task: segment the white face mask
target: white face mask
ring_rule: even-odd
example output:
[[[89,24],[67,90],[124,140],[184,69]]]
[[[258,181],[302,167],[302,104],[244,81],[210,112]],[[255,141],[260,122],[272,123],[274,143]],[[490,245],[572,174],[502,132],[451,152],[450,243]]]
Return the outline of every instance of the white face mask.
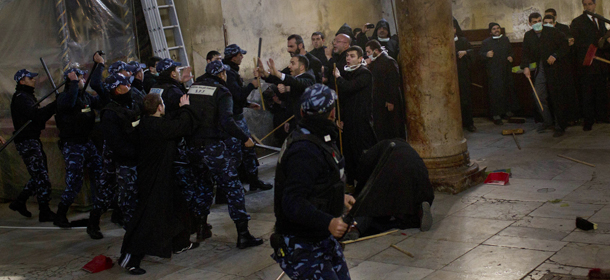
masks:
[[[367,64],[364,59],[362,59],[360,64],[353,65],[351,66],[347,66],[349,65],[344,66],[344,70],[347,72],[351,72],[357,69],[361,66],[366,66]]]
[[[454,38],[454,42],[455,40],[457,43],[458,39],[458,37],[457,34]]]
[[[542,22],[538,22],[538,23],[532,25],[533,30],[537,32],[542,31],[543,27],[543,26]]]
[[[502,37],[504,35],[502,34],[498,36],[492,36],[493,39],[498,39]]]
[[[543,24],[543,26],[550,27],[554,27],[554,25],[549,23],[545,23],[547,24]]]
[[[377,40],[380,42],[387,42],[391,39],[389,37],[387,38],[378,38]]]

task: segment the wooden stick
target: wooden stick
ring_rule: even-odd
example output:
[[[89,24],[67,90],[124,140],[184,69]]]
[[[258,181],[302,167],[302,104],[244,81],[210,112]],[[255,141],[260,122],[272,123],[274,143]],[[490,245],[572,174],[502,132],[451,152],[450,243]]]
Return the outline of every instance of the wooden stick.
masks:
[[[367,240],[372,239],[379,237],[385,236],[399,231],[400,230],[392,230],[394,231],[389,231],[387,232],[369,236],[361,238],[355,239],[357,240],[352,240],[341,242],[343,244],[349,244]]]
[[[332,72],[335,79],[335,89],[337,97],[337,117],[338,123],[341,123],[340,111],[339,94],[336,75],[335,77],[334,75],[334,72],[336,68],[336,63],[334,63]],[[339,138],[340,150],[341,154],[343,154],[342,137],[342,128],[340,128],[339,131]]]
[[[600,61],[610,64],[610,61],[596,56],[594,58]]]
[[[251,132],[251,135],[255,142],[257,142],[257,143],[262,145],[263,144],[261,140],[253,134]]]
[[[528,77],[529,82],[534,92],[536,98],[540,106],[541,112],[543,112],[543,110],[544,110],[538,95],[534,85],[530,77]]]
[[[257,76],[258,84],[258,88],[261,99],[261,103],[263,111],[264,110],[266,110],[265,107],[262,89],[261,80],[260,75],[258,78]],[[258,60],[255,56],[255,58],[253,58],[255,66],[255,72],[258,67]]]
[[[557,154],[559,155],[556,156],[560,157],[573,161],[579,163],[593,167],[595,167],[595,165],[579,160],[565,156]]]
[[[402,249],[395,245],[391,245],[392,248],[394,248],[399,251],[403,253],[412,258],[414,258],[414,255],[413,255],[409,252],[403,249]]]
[[[276,277],[276,280],[280,280],[285,274],[285,273],[283,270],[282,272],[278,277],[277,279]]]
[[[519,143],[513,130],[512,135],[517,146],[520,151],[521,149],[520,145]]]
[[[471,83],[472,85],[480,88],[484,88],[484,87],[480,85],[475,83]]]
[[[295,116],[293,115],[281,124],[279,125],[264,137],[260,139],[261,142],[268,137],[285,124],[294,118]]]

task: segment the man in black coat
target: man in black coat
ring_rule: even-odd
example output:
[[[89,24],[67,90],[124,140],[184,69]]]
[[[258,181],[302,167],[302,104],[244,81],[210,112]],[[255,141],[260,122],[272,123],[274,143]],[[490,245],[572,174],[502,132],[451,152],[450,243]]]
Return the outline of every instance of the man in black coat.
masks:
[[[406,139],[404,116],[404,104],[400,87],[401,83],[399,71],[397,62],[393,58],[388,55],[387,51],[383,50],[378,41],[373,39],[366,43],[366,52],[370,61],[368,65],[373,77],[373,107],[372,112],[374,123],[374,128],[379,141],[387,139],[399,138]]]
[[[170,258],[172,254],[178,254],[198,247],[200,243],[191,243],[188,222],[184,219],[188,211],[180,189],[176,184],[172,167],[177,149],[177,140],[192,132],[197,116],[195,110],[190,106],[188,95],[180,96],[179,107],[173,119],[162,117],[165,113],[165,105],[159,93],[151,93],[144,98],[144,113],[139,128],[139,145],[137,170],[138,174],[138,197],[139,201],[131,222],[127,226],[121,250],[121,256],[118,261],[119,265],[127,269],[130,274],[139,275],[147,272],[140,267],[140,263],[145,255],[155,256],[163,258]]]
[[[304,42],[301,36],[296,34],[288,36],[287,43],[287,49],[291,57],[298,55],[304,55],[308,60],[308,66],[307,70],[312,70],[315,77],[315,83],[322,83],[322,65],[321,61],[312,54],[306,51],[304,46]]]
[[[311,38],[313,49],[309,52],[319,60],[324,68],[322,72],[326,74],[330,68],[328,57],[326,56],[325,35],[321,32],[317,31],[312,34]],[[324,75],[323,79],[327,79],[327,75]]]
[[[511,70],[514,54],[509,39],[501,33],[501,28],[499,24],[491,22],[489,26],[491,37],[484,40],[480,50],[480,56],[485,63],[488,81],[490,106],[490,111],[495,125],[502,125],[502,116],[509,118],[513,116],[513,112],[519,110],[518,100],[515,93],[514,83]]]
[[[576,123],[581,119],[582,113],[579,99],[580,95],[579,92],[580,88],[577,84],[576,67],[583,62],[577,62],[576,54],[576,50],[574,46],[574,37],[573,37],[569,26],[561,23],[557,22],[557,14],[555,9],[550,8],[546,10],[544,15],[551,15],[554,17],[552,25],[566,36],[567,38],[570,51],[564,60],[564,62],[569,64],[565,70],[569,73],[566,73],[566,79],[564,82],[568,84],[569,89],[568,96],[566,96],[566,102],[568,105],[568,113],[566,111],[568,123]],[[544,24],[547,20],[543,19]]]
[[[131,92],[129,80],[120,73],[114,73],[105,80],[106,88],[109,92],[111,101],[100,111],[101,127],[104,137],[105,150],[111,155],[111,161],[115,169],[109,171],[116,175],[114,184],[101,185],[97,191],[98,196],[94,203],[94,208],[91,212],[87,232],[93,240],[104,238],[99,227],[101,215],[107,211],[114,199],[118,195],[119,206],[123,217],[123,221],[126,225],[130,220],[137,205],[137,189],[136,184],[137,174],[136,170],[137,158],[137,146],[138,142],[136,129],[139,125],[142,103],[133,97],[136,93]]]
[[[147,70],[144,73],[143,87],[146,94],[148,94],[153,85],[157,84],[156,78],[158,77],[158,73],[156,70],[156,68],[158,61],[163,60],[159,57],[153,56],[146,61]]]
[[[341,75],[344,75],[345,73],[344,67],[346,66],[346,50],[350,47],[352,40],[349,35],[343,34],[345,33],[341,33],[337,35],[333,41],[333,55],[329,62],[331,69],[327,73],[332,73],[333,77],[329,77],[327,84],[331,89],[336,90],[336,86],[334,74],[334,69],[331,68],[335,66],[339,70]]]
[[[477,129],[474,125],[472,111],[472,97],[470,89],[471,85],[470,70],[471,65],[475,59],[475,54],[473,49],[467,38],[458,36],[458,29],[457,21],[454,21],[454,37],[456,52],[456,61],[457,65],[460,95],[462,122],[462,126],[471,132],[476,132]]]
[[[595,121],[604,122],[609,122],[607,106],[608,106],[607,85],[607,65],[600,61],[594,60],[591,66],[585,66],[581,64],[585,59],[589,46],[592,44],[597,46],[600,38],[602,38],[607,31],[605,24],[590,15],[584,13],[572,21],[571,26],[572,37],[574,37],[578,64],[578,74],[580,81],[580,94],[582,94],[582,111],[584,116],[583,131],[590,131]],[[596,0],[582,0],[584,10],[594,13],[596,6]]]
[[[370,23],[365,24],[361,32],[356,39],[357,41],[357,45],[364,49],[366,43],[370,40],[377,40],[386,50],[389,56],[396,60],[398,56],[399,52],[399,43],[396,37],[391,36],[391,30],[389,22],[385,19],[381,19],[377,24],[371,37],[367,37],[366,32],[370,29],[366,26]]]
[[[334,68],[334,75],[337,80],[338,94],[340,106],[340,112],[338,112],[343,130],[344,135],[343,140],[343,152],[345,157],[347,182],[349,184],[353,184],[358,166],[358,162],[363,152],[378,142],[373,129],[372,110],[373,79],[371,73],[365,65],[362,49],[356,45],[346,50],[346,65],[344,68],[345,74],[342,75],[338,69]]]
[[[274,59],[269,59],[268,64],[269,68],[269,72],[265,71],[261,61],[259,61],[259,72],[264,78],[266,82],[278,85],[281,100],[288,103],[288,107],[295,117],[295,121],[291,123],[291,125],[296,124],[300,119],[300,98],[306,88],[316,83],[308,64],[309,62],[305,56],[301,55],[296,55],[291,58],[289,67],[290,71],[290,75],[287,75],[278,71],[273,60]],[[287,87],[291,88],[288,92],[284,89]]]
[[[543,117],[544,123],[540,125],[537,131],[542,132],[553,125],[555,119],[555,130],[554,137],[560,137],[565,133],[565,129],[567,125],[566,116],[566,108],[567,104],[564,100],[566,95],[566,89],[562,85],[562,80],[570,77],[565,77],[566,69],[568,65],[566,57],[569,52],[569,48],[567,39],[564,34],[552,27],[543,26],[542,17],[539,13],[532,13],[529,17],[530,25],[533,29],[525,33],[523,43],[523,54],[521,68],[524,69],[524,75],[533,80],[542,108],[538,104],[537,108]],[[530,67],[533,63],[537,64],[533,77]],[[553,15],[549,15],[544,18],[554,20]]]
[[[249,84],[245,85],[243,80],[239,72],[240,67],[244,55],[248,51],[241,49],[237,44],[231,44],[225,48],[224,53],[223,64],[227,65],[231,68],[227,72],[227,87],[231,92],[233,99],[233,117],[238,125],[242,128],[246,134],[250,137],[250,132],[243,113],[243,108],[260,109],[260,105],[248,101],[247,98],[251,91],[259,87],[257,79],[254,79]],[[250,147],[242,146],[242,163],[245,170],[247,181],[250,186],[250,191],[259,189],[264,190],[270,190],[273,186],[258,179],[258,165],[259,165],[254,147]],[[255,78],[258,76],[258,71],[254,71]]]
[[[51,190],[51,185],[48,173],[47,158],[42,146],[40,139],[41,131],[45,129],[45,124],[55,113],[57,106],[56,100],[41,108],[40,105],[33,106],[37,101],[34,91],[36,84],[36,77],[39,73],[33,73],[25,69],[21,69],[14,76],[14,80],[17,82],[16,89],[11,102],[11,113],[14,129],[16,131],[25,125],[29,121],[33,121],[28,125],[16,136],[14,140],[17,151],[22,158],[31,177],[23,190],[18,196],[9,206],[10,210],[18,211],[22,216],[31,217],[31,213],[26,209],[26,201],[31,196],[36,195],[38,201],[40,213],[39,218],[39,222],[46,222],[54,220],[55,214],[50,210],[49,205]]]

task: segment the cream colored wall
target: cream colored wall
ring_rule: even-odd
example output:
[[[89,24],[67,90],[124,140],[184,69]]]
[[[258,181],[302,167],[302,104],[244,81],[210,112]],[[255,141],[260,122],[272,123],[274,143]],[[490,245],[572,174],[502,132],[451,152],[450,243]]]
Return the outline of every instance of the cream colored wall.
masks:
[[[548,8],[553,8],[557,10],[559,22],[569,25],[574,18],[582,14],[583,8],[580,0],[453,0],[453,15],[459,22],[462,29],[487,29],[490,22],[496,22],[506,29],[507,34],[513,41],[521,41],[525,32],[529,30],[527,23],[527,18],[531,12],[538,12],[542,14]],[[608,16],[610,13],[610,4],[604,5],[603,0],[597,0],[597,13]]]

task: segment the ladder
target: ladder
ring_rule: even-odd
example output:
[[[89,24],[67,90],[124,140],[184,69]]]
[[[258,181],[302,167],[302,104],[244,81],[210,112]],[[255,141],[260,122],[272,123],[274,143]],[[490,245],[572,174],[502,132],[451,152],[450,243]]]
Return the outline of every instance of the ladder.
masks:
[[[159,5],[157,0],[141,0],[142,5],[151,43],[152,48],[154,55],[163,58],[168,58],[181,63],[182,67],[190,66],[186,49],[184,43],[178,18],[173,0],[159,0],[165,4],[163,5]],[[167,11],[169,25],[163,25],[161,14],[163,10]],[[169,30],[174,42],[173,46],[168,46],[168,42],[166,36],[166,30]]]

